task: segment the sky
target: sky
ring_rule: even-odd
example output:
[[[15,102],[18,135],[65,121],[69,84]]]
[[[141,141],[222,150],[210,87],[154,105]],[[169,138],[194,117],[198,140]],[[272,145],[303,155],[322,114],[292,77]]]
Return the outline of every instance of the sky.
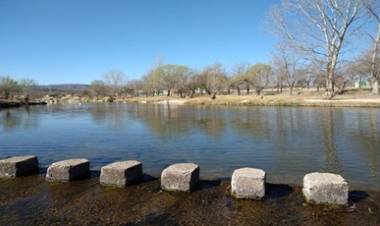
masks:
[[[8,75],[16,79],[31,78],[42,84],[75,83],[89,84],[92,80],[101,79],[103,74],[111,70],[120,70],[126,73],[129,79],[137,79],[144,75],[151,67],[159,62],[174,64],[184,64],[196,69],[218,62],[230,67],[239,63],[269,62],[276,40],[267,27],[270,7],[276,0],[149,0],[64,0],[60,1],[44,0],[0,0],[0,75]]]

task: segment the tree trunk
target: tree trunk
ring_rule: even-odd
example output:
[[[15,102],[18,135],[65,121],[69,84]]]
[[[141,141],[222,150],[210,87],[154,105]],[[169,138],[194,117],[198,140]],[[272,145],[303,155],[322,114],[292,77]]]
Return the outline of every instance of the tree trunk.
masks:
[[[29,95],[26,95],[24,99],[24,102],[27,106],[29,103],[29,98],[30,100]]]
[[[237,87],[237,92],[239,96],[241,95],[241,91],[239,87]]]
[[[290,86],[289,89],[289,93],[292,97],[293,93],[293,86]]]
[[[171,90],[169,88],[167,91],[167,96],[169,97],[171,94]]]
[[[250,93],[250,87],[248,85],[246,88],[246,94],[249,95]]]
[[[4,97],[5,99],[9,99],[10,95],[10,92],[6,90],[5,92],[4,90]]]
[[[211,98],[213,100],[217,99],[216,98],[216,94],[218,93],[214,92]]]
[[[372,84],[372,94],[377,95],[379,95],[379,81],[375,79]]]
[[[256,95],[259,96],[260,96],[261,92],[261,89],[257,88],[256,91]]]
[[[191,90],[190,98],[193,98],[195,94],[195,90],[193,90],[195,89]]]

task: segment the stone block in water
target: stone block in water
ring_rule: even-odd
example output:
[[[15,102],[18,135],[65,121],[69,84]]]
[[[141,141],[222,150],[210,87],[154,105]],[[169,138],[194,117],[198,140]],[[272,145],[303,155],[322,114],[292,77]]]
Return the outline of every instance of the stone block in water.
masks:
[[[317,204],[331,204],[344,205],[348,203],[349,188],[348,184],[342,176],[336,174],[326,173],[319,173],[311,173],[304,176],[303,181],[303,193],[306,199],[306,201]]]
[[[12,178],[20,176],[38,173],[38,160],[36,156],[15,156],[13,157],[12,157],[0,160],[0,178]]]
[[[170,166],[164,170],[161,175],[161,189],[168,191],[178,191],[189,192],[195,188],[199,181],[199,177],[200,169],[198,165],[191,163],[179,163]]]
[[[139,162],[134,160],[129,160],[131,161],[125,161],[112,163],[101,168],[100,183],[104,185],[114,186],[119,187],[124,187],[141,179],[143,175],[142,166],[143,165]]]
[[[231,192],[233,196],[239,199],[262,199],[265,195],[265,181],[266,175],[265,171],[260,169],[250,168],[242,168],[234,171],[232,176],[231,183]]]
[[[88,160],[86,159],[68,159],[70,160],[65,160],[57,162],[54,163],[49,166],[47,171],[46,178],[49,181],[65,182],[70,181],[81,179],[86,177],[89,176],[89,167],[90,165]]]

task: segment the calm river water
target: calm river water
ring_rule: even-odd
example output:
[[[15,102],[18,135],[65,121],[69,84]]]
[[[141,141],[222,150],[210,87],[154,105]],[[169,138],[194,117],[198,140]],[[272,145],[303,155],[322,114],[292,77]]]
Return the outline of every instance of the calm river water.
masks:
[[[0,110],[0,157],[29,154],[38,155],[42,166],[46,166],[55,161],[69,158],[84,157],[90,159],[92,169],[99,170],[101,166],[114,161],[132,159],[143,161],[145,173],[158,177],[162,169],[170,164],[180,162],[195,162],[201,166],[201,177],[205,179],[228,178],[236,168],[248,166],[265,169],[268,174],[268,180],[273,183],[300,184],[305,173],[316,171],[322,171],[340,173],[347,179],[353,188],[380,190],[380,109],[372,108],[318,108],[284,107],[228,107],[178,106],[139,104],[93,104],[89,105],[60,105]]]

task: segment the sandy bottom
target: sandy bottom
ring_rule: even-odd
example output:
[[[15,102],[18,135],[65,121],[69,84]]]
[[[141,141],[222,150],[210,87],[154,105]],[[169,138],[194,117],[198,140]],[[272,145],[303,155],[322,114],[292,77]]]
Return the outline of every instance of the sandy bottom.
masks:
[[[296,187],[284,185],[267,185],[267,197],[263,201],[235,200],[229,196],[229,181],[202,181],[198,188],[192,193],[175,193],[161,192],[159,180],[146,176],[143,182],[124,189],[102,187],[98,183],[98,178],[93,175],[90,179],[70,183],[58,184],[45,183],[43,175],[19,178],[14,180],[0,180],[0,225],[314,225],[380,225],[380,192],[370,192],[354,191],[350,193],[350,204],[344,207],[322,206],[316,206],[304,203],[300,187]]]

